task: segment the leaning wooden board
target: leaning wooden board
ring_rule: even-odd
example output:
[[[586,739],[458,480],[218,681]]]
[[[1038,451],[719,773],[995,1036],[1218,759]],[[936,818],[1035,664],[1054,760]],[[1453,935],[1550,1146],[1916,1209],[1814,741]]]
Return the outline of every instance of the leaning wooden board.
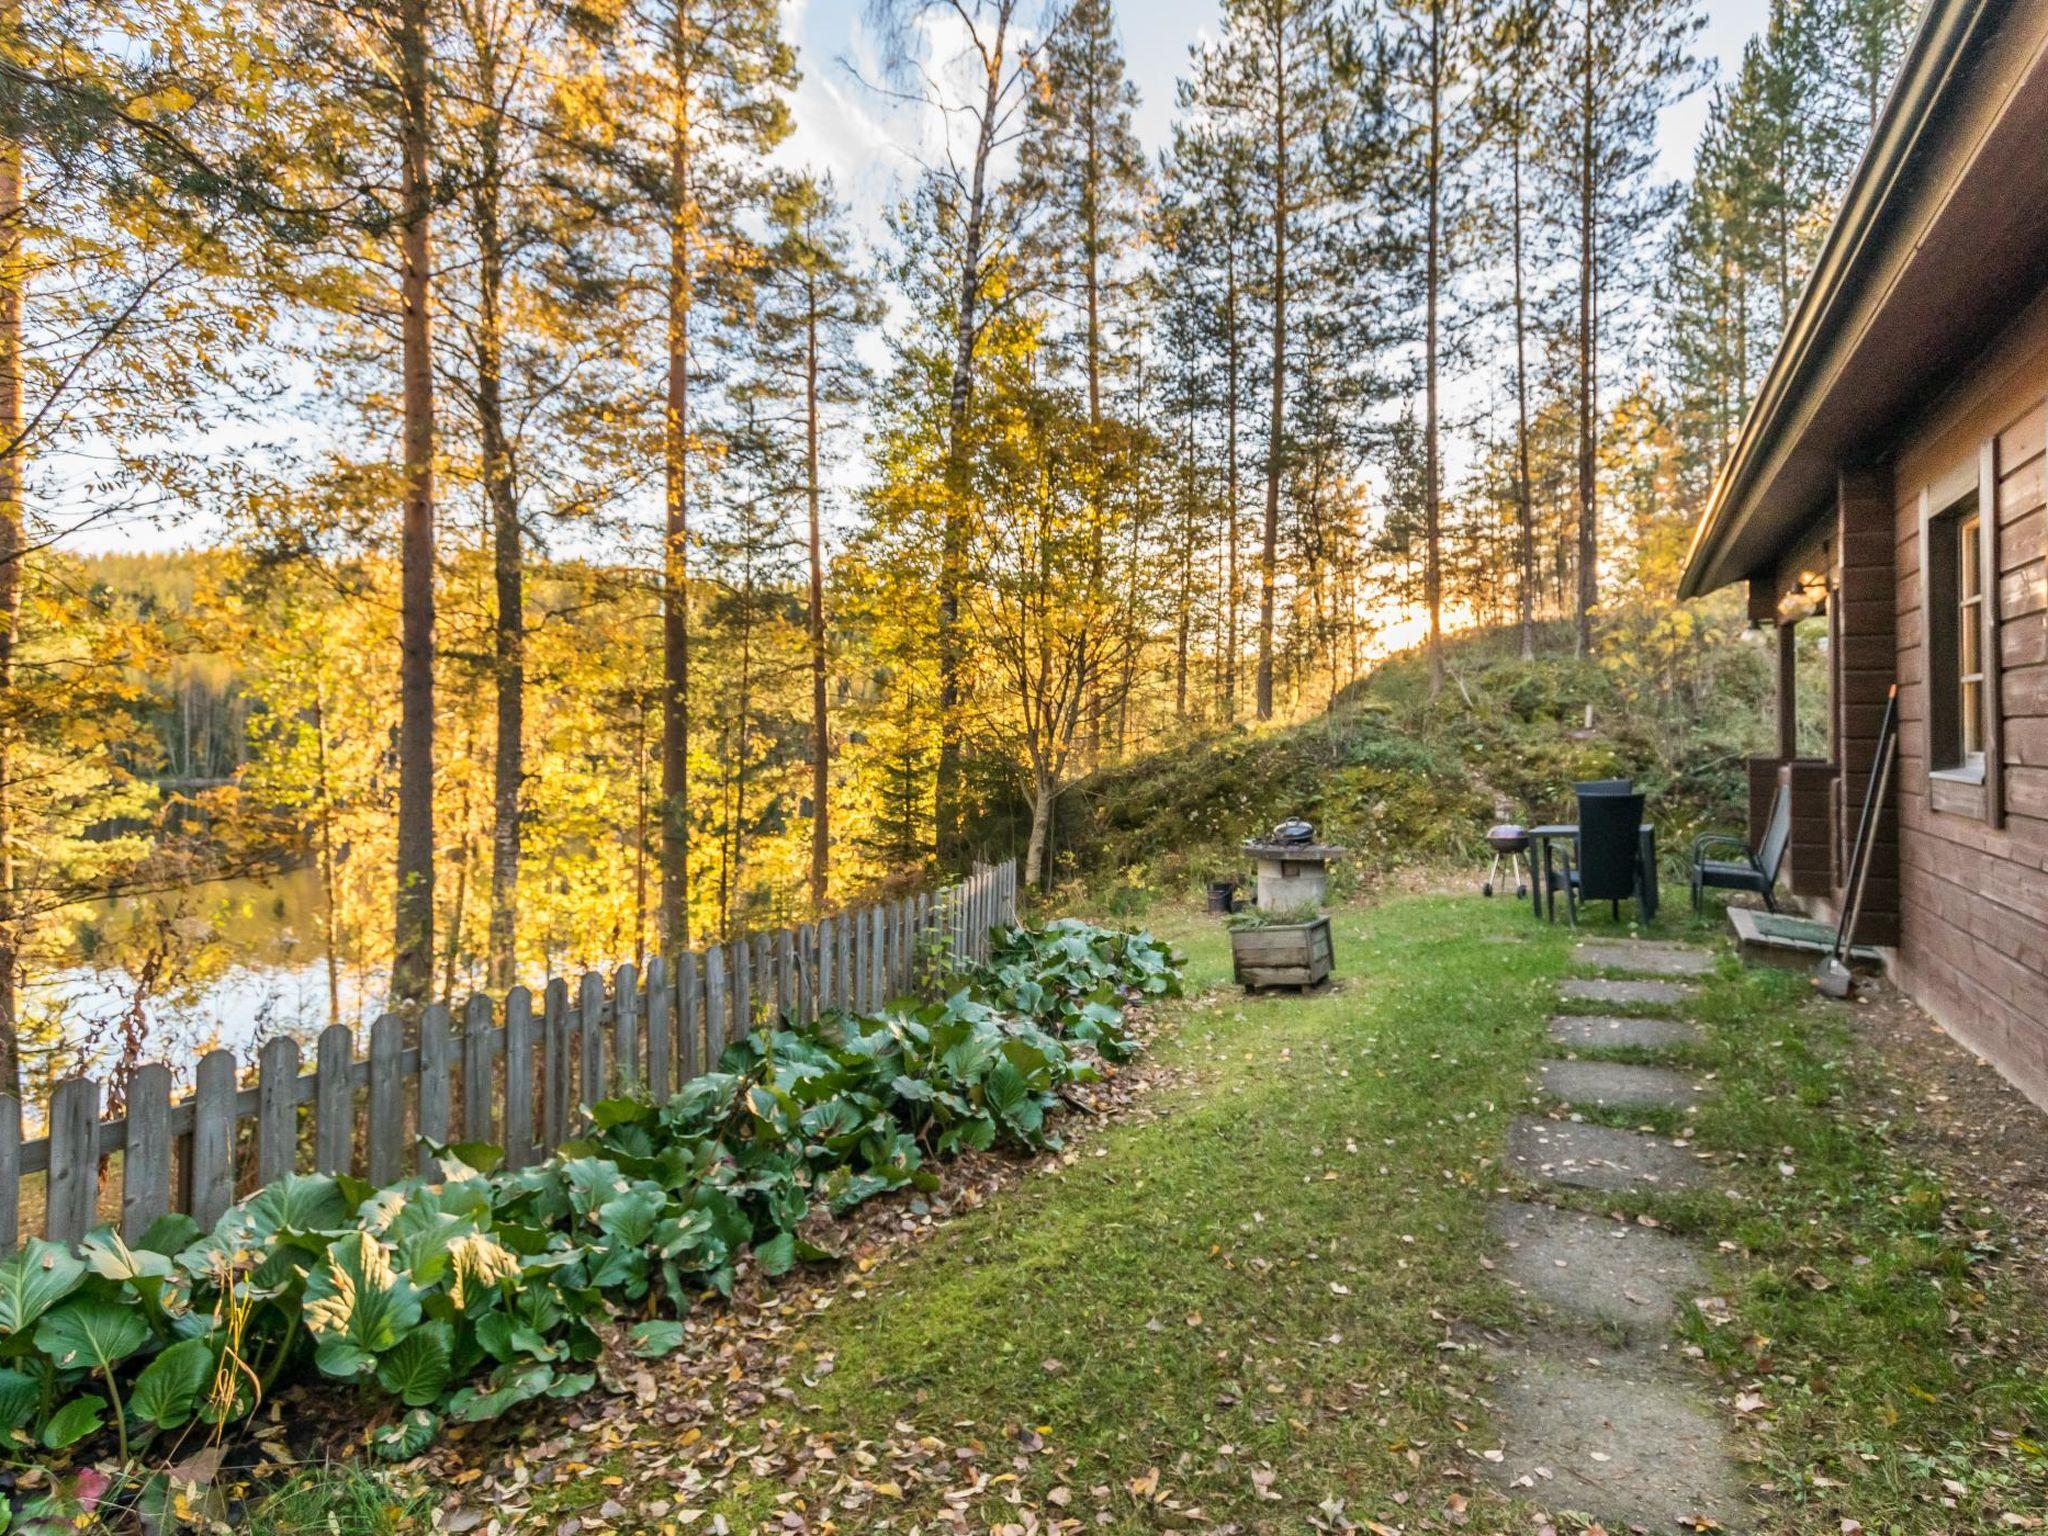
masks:
[[[1231,934],[1235,981],[1249,989],[1271,986],[1313,986],[1330,976],[1333,966],[1333,946],[1329,919],[1323,916],[1310,923],[1235,930]]]

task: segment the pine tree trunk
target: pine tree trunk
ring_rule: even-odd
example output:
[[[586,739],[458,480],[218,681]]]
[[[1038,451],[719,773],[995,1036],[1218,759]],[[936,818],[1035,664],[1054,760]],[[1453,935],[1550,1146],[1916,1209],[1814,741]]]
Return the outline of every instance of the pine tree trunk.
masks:
[[[934,788],[935,850],[942,867],[953,868],[965,847],[961,789],[962,755],[962,676],[965,659],[961,619],[967,541],[968,453],[966,434],[973,385],[986,214],[987,173],[997,136],[1009,7],[1000,8],[993,48],[987,53],[984,105],[979,120],[971,174],[949,392],[946,490],[938,591],[938,639],[940,742]]]
[[[1261,599],[1255,706],[1257,720],[1268,721],[1274,716],[1274,633],[1280,488],[1283,468],[1287,303],[1288,124],[1286,110],[1286,68],[1284,31],[1277,27],[1273,38],[1275,91],[1274,146],[1272,348],[1271,391],[1261,563]]]
[[[401,651],[395,921],[391,992],[394,1004],[410,1008],[424,1003],[431,984],[434,917],[434,645],[435,605],[434,410],[431,344],[429,48],[426,0],[400,0],[397,44],[400,104],[399,138],[403,221],[400,231],[401,337],[404,486],[401,545]]]
[[[1512,144],[1512,271],[1515,344],[1515,376],[1517,411],[1517,470],[1516,499],[1519,541],[1518,556],[1519,571],[1518,588],[1521,655],[1524,660],[1535,659],[1535,541],[1527,371],[1527,323],[1524,236],[1522,110],[1519,79]],[[1514,67],[1519,71],[1523,66],[1519,57]]]
[[[1234,724],[1236,719],[1239,664],[1239,604],[1241,599],[1239,508],[1240,486],[1238,417],[1240,356],[1239,351],[1236,267],[1236,242],[1233,234],[1226,255],[1225,326],[1226,411],[1226,625],[1224,671],[1224,722]]]
[[[678,56],[670,155],[666,412],[664,431],[665,533],[662,577],[663,665],[660,836],[660,933],[663,950],[672,953],[689,948],[691,829],[689,758],[690,673],[688,476],[690,315],[694,286],[691,82],[681,60],[687,45],[684,10],[678,7],[673,45]]]
[[[1597,402],[1597,345],[1595,331],[1597,316],[1597,243],[1595,225],[1595,186],[1596,170],[1593,7],[1588,0],[1584,16],[1580,70],[1580,132],[1578,176],[1580,232],[1577,355],[1579,377],[1577,478],[1578,482],[1577,597],[1575,653],[1583,658],[1592,652],[1592,615],[1597,602],[1598,535],[1596,494],[1595,425]]]
[[[1442,527],[1440,493],[1439,398],[1439,314],[1442,224],[1441,219],[1443,54],[1440,4],[1431,4],[1429,44],[1429,118],[1426,167],[1425,342],[1425,600],[1428,617],[1429,698],[1433,701],[1442,693],[1445,675],[1441,627],[1442,587]]]
[[[516,981],[519,870],[522,848],[524,637],[522,540],[511,446],[505,431],[502,390],[504,252],[499,200],[501,168],[496,117],[487,117],[483,128],[484,148],[474,203],[479,259],[477,341],[477,406],[485,491],[491,517],[495,606],[493,649],[495,712],[491,846],[492,860],[488,938],[490,984],[502,992]],[[496,98],[487,64],[483,92],[488,101]]]
[[[24,921],[17,899],[15,761],[12,738],[25,561],[24,327],[25,283],[23,154],[19,140],[0,136],[0,1092],[19,1097],[22,1090],[19,1039],[19,1007]],[[0,0],[0,46],[10,58],[20,57],[23,28],[22,0]],[[0,126],[16,121],[20,108],[20,85],[16,75],[0,72]]]
[[[823,600],[819,410],[818,294],[812,278],[806,322],[806,455],[808,500],[809,632],[812,693],[812,792],[811,903],[814,915],[825,908],[829,876],[830,828],[829,824],[830,746],[828,714],[826,637]]]

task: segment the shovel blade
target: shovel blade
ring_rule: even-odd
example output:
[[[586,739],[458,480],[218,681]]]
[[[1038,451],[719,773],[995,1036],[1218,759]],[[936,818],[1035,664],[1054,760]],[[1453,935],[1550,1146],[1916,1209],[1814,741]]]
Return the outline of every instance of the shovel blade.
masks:
[[[1851,969],[1844,961],[1833,955],[1829,955],[1816,966],[1814,976],[1817,989],[1825,996],[1836,999],[1847,999],[1853,994],[1854,978]]]

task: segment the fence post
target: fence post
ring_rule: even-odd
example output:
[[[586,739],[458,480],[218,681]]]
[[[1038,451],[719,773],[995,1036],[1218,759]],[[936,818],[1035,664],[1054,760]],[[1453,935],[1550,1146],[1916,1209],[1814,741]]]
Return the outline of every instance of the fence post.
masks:
[[[49,1108],[49,1163],[46,1186],[45,1233],[50,1241],[69,1249],[93,1226],[97,1208],[99,1089],[93,1080],[82,1077],[65,1080],[54,1089]]]
[[[234,1055],[226,1049],[217,1049],[202,1057],[196,1069],[195,1113],[191,1144],[191,1214],[202,1228],[210,1230],[235,1199],[234,1158],[236,1135],[237,1070]]]
[[[728,978],[732,992],[731,1022],[726,1036],[730,1042],[745,1038],[751,1029],[753,1009],[753,971],[751,947],[747,938],[743,936],[732,940],[728,946]]]
[[[298,1133],[297,1094],[301,1052],[295,1039],[281,1036],[265,1043],[259,1054],[258,1110],[256,1131],[258,1183],[263,1186],[284,1178],[296,1171]]]
[[[402,1021],[395,1013],[381,1015],[371,1026],[369,1076],[368,1180],[379,1187],[393,1182],[400,1176],[404,1146],[404,1081],[402,1075]]]
[[[354,1165],[354,1088],[353,1075],[354,1039],[352,1030],[346,1024],[334,1023],[323,1030],[318,1040],[316,1062],[315,1136],[315,1171],[328,1174],[349,1173]]]
[[[684,952],[678,959],[676,967],[676,1020],[678,1035],[678,1086],[685,1085],[702,1072],[704,987],[699,968],[701,959],[693,952]]]
[[[450,1103],[454,1046],[450,1016],[444,1004],[429,1004],[421,1013],[419,1024],[419,1053],[420,1065],[418,1089],[416,1168],[424,1175],[433,1167],[433,1156],[425,1143],[447,1144],[450,1140]]]
[[[727,1013],[728,1006],[724,947],[714,945],[707,950],[705,957],[705,1054],[704,1071],[715,1072],[726,1043]]]
[[[11,1095],[0,1095],[0,1252],[13,1250],[19,1237],[20,1139],[21,1113],[19,1100]]]
[[[171,1153],[170,1111],[173,1076],[168,1065],[153,1062],[137,1068],[126,1089],[126,1145],[123,1158],[122,1233],[125,1240],[134,1245],[169,1208]],[[11,1241],[11,1234],[0,1233],[0,1247]]]
[[[549,1152],[567,1140],[571,1082],[571,1055],[569,1034],[567,982],[561,978],[549,978],[544,991],[542,1077],[543,1108],[542,1149]]]
[[[838,953],[837,924],[836,919],[828,915],[816,924],[816,940],[817,964],[813,1003],[814,1016],[836,1006],[838,1001],[837,983]]]
[[[639,1016],[641,1000],[637,967],[629,961],[616,968],[614,981],[613,1046],[610,1076],[606,1083],[606,1097],[630,1093],[644,1085],[639,1046]]]
[[[504,1148],[506,1167],[516,1170],[535,1162],[533,1081],[535,1032],[530,991],[521,985],[508,991],[505,1007],[504,1046],[505,1068]]]
[[[657,953],[648,958],[645,985],[647,1074],[649,1096],[657,1106],[667,1103],[673,1092],[674,1084],[671,1045],[672,1037],[673,997],[665,958]]]
[[[604,1087],[605,1075],[604,1020],[606,987],[604,977],[596,972],[586,972],[582,979],[577,1013],[579,1072],[575,1103],[579,1109],[575,1127],[580,1131],[585,1123],[580,1110],[605,1097]]]
[[[465,1008],[462,1047],[462,1134],[465,1141],[489,1143],[495,1138],[493,1043],[493,1005],[489,995],[480,992],[471,994]]]
[[[800,1023],[802,1016],[801,988],[798,964],[798,938],[795,931],[785,928],[775,935],[775,956],[778,973],[777,1004],[779,1014],[790,1023]]]

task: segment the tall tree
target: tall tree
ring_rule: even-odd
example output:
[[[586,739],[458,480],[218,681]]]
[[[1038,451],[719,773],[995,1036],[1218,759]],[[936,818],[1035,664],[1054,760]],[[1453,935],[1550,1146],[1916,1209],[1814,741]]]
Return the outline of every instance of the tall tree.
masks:
[[[1139,96],[1126,71],[1112,0],[1071,0],[1057,17],[1039,62],[1037,84],[1029,99],[1019,161],[1026,196],[1040,211],[1031,257],[1047,269],[1050,294],[1068,314],[1050,317],[1056,346],[1073,354],[1082,374],[1093,448],[1086,458],[1099,483],[1088,499],[1094,528],[1089,553],[1099,575],[1107,556],[1101,477],[1114,469],[1103,452],[1104,390],[1129,371],[1128,336],[1116,334],[1134,277],[1133,255],[1144,231],[1147,164],[1132,123]],[[1099,701],[1087,710],[1091,726],[1101,713]],[[1100,679],[1088,679],[1089,690],[1099,689]]]
[[[830,180],[806,174],[787,179],[775,193],[757,303],[757,328],[766,390],[785,401],[785,409],[770,422],[798,437],[807,560],[806,609],[810,698],[811,837],[809,879],[812,911],[826,906],[831,872],[832,739],[828,703],[828,627],[824,532],[825,456],[832,431],[865,396],[872,379],[856,350],[858,334],[881,315],[872,283],[861,266]]]
[[[1559,61],[1563,69],[1561,157],[1574,208],[1576,325],[1574,335],[1574,393],[1577,422],[1576,651],[1583,656],[1592,652],[1600,551],[1597,456],[1603,307],[1644,282],[1638,246],[1658,225],[1671,204],[1667,189],[1652,180],[1658,122],[1663,108],[1693,89],[1701,77],[1692,49],[1703,21],[1692,0],[1573,0]]]
[[[922,99],[941,110],[947,133],[943,167],[926,171],[953,245],[952,345],[946,396],[943,522],[937,592],[937,636],[939,741],[935,786],[935,843],[942,866],[958,862],[966,845],[961,805],[965,647],[962,617],[971,492],[970,414],[985,333],[999,285],[1016,277],[1015,262],[1029,222],[1021,188],[998,186],[998,156],[1018,138],[1046,36],[1032,37],[1026,23],[1033,13],[1029,0],[870,0],[870,14],[885,37],[892,75],[901,82],[919,81]],[[922,22],[933,16],[951,17],[965,34],[964,87],[957,95],[942,83],[953,60],[925,69]],[[965,124],[966,153],[956,155],[951,124]]]
[[[1515,416],[1511,486],[1516,522],[1515,560],[1519,642],[1524,660],[1535,656],[1536,569],[1535,518],[1531,439],[1529,346],[1533,320],[1531,225],[1540,213],[1530,155],[1540,141],[1542,62],[1554,47],[1556,14],[1552,0],[1512,0],[1491,19],[1484,45],[1494,67],[1482,75],[1477,106],[1495,173],[1505,172],[1505,186],[1494,188],[1494,199],[1505,198],[1505,215],[1496,232],[1505,238],[1508,273],[1507,319],[1512,339],[1512,389]]]
[[[1265,490],[1259,561],[1260,602],[1255,708],[1258,719],[1271,719],[1274,712],[1275,621],[1278,585],[1280,512],[1287,465],[1287,389],[1290,370],[1289,320],[1300,300],[1290,284],[1289,255],[1328,201],[1328,135],[1335,109],[1331,51],[1333,12],[1328,0],[1225,0],[1222,38],[1196,54],[1190,95],[1203,110],[1234,126],[1252,146],[1266,249],[1264,279],[1269,353],[1267,368],[1268,407],[1264,470]]]

